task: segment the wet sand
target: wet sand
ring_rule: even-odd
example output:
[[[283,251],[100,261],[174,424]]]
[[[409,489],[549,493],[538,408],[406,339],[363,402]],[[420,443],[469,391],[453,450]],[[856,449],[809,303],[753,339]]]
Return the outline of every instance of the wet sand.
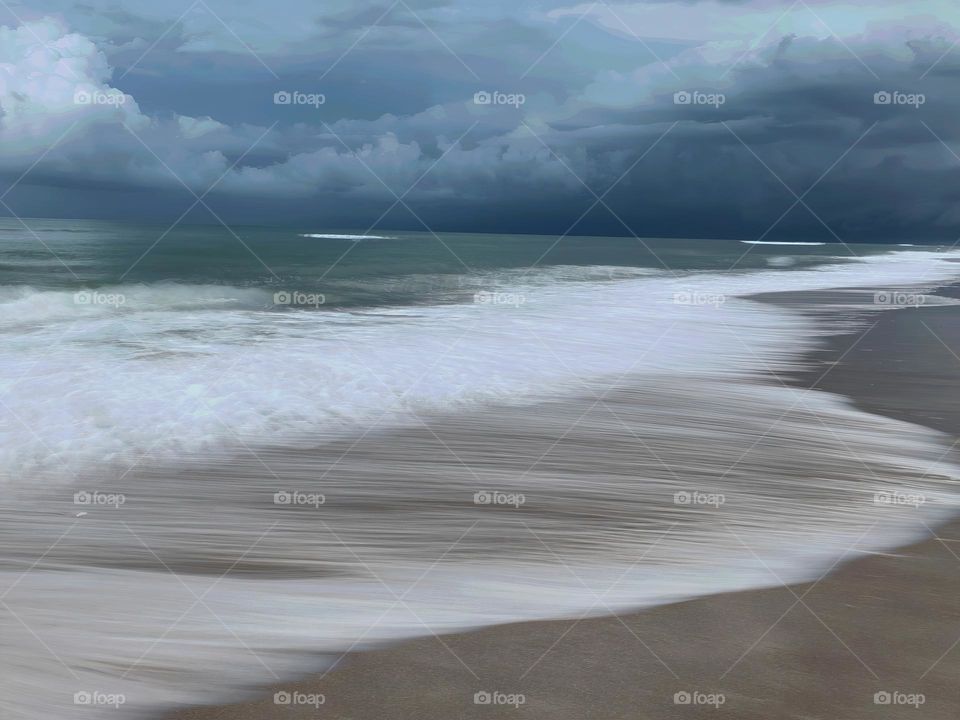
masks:
[[[232,705],[185,710],[168,717],[180,720],[267,720],[271,718],[336,718],[344,720],[491,718],[519,716],[550,719],[723,717],[740,718],[956,718],[960,707],[960,542],[960,521],[932,530],[930,539],[894,553],[878,554],[852,548],[835,569],[817,582],[707,597],[620,616],[513,624],[436,638],[427,637],[380,649],[348,654],[332,672],[262,691],[261,699]],[[866,333],[838,336],[816,355],[813,370],[780,379],[796,386],[842,393],[868,411],[927,425],[955,437],[960,436],[960,358],[960,315],[956,308],[929,307],[881,314]],[[323,705],[277,705],[274,692],[313,694]],[[500,693],[498,701],[523,700],[522,704],[475,704],[477,692]],[[692,704],[675,703],[676,692],[695,696]],[[892,704],[876,704],[877,692],[891,694]],[[798,303],[797,297],[779,297],[778,302]]]

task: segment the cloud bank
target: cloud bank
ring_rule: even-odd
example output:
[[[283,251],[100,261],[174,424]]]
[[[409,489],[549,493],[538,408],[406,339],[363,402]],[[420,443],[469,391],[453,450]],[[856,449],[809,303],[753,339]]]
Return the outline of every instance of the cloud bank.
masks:
[[[306,223],[345,228],[423,228],[555,233],[764,238],[955,240],[959,215],[955,197],[960,168],[957,116],[960,109],[960,10],[940,2],[875,2],[869,7],[837,2],[642,2],[579,4],[462,3],[437,0],[423,4],[333,3],[321,9],[293,2],[282,16],[260,1],[237,8],[200,3],[180,19],[155,4],[130,2],[122,14],[111,5],[54,3],[24,11],[0,29],[0,166],[9,212],[175,220],[199,197],[227,222]]]

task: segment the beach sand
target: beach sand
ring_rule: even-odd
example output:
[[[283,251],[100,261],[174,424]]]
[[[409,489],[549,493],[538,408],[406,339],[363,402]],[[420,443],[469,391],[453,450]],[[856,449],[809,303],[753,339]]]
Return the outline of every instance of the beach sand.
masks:
[[[269,720],[273,718],[403,719],[432,720],[515,717],[570,719],[725,717],[748,718],[957,718],[960,698],[960,521],[932,529],[930,539],[892,553],[880,554],[851,548],[832,571],[816,582],[787,586],[771,576],[772,588],[711,596],[619,616],[511,624],[440,637],[426,637],[379,649],[350,653],[328,673],[257,691],[261,699],[223,706],[188,709],[167,716],[169,720]],[[956,393],[960,363],[960,314],[954,307],[927,307],[880,314],[866,333],[837,336],[815,355],[816,368],[782,380],[794,385],[845,394],[864,409],[936,428],[953,437],[960,436],[960,396]],[[323,695],[323,705],[275,705],[274,692]],[[477,692],[502,693],[499,700],[522,694],[523,704],[474,704]],[[765,299],[799,305],[810,298],[778,297]],[[695,695],[694,704],[676,704],[675,693]],[[892,704],[876,704],[875,693],[891,693]]]

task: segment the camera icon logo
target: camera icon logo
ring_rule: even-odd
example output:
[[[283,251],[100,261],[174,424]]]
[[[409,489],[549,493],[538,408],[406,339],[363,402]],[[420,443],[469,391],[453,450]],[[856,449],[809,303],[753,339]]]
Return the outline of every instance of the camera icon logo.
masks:
[[[84,90],[77,90],[74,95],[74,103],[80,105],[90,105],[92,102],[92,95],[88,92]]]
[[[493,501],[493,496],[491,492],[487,491],[479,491],[474,494],[474,503],[478,505],[490,505]]]
[[[492,94],[486,91],[479,91],[474,94],[474,103],[478,105],[488,105],[492,103]]]
[[[86,491],[80,491],[74,494],[74,504],[79,505],[90,505],[92,501],[92,497],[90,493]]]
[[[287,505],[291,504],[293,497],[291,493],[287,491],[279,491],[274,494],[273,498],[274,504],[279,505]]]
[[[87,691],[80,691],[73,694],[73,701],[75,705],[90,705],[93,701],[93,697],[91,693]]]
[[[274,93],[273,100],[275,105],[290,105],[292,102],[292,94],[287,91],[279,91]]]
[[[80,291],[74,294],[74,303],[80,305],[87,305],[91,304],[92,300],[92,294],[87,291]]]
[[[273,700],[275,705],[289,705],[292,701],[292,697],[290,693],[286,691],[279,691],[274,694]]]
[[[878,705],[890,705],[892,701],[892,696],[890,692],[884,691],[879,691],[874,694],[874,703]]]
[[[874,94],[874,104],[879,105],[890,105],[892,102],[892,94],[887,91],[879,91]]]
[[[687,505],[691,504],[692,497],[690,493],[686,491],[679,491],[674,494],[674,503],[678,505]]]
[[[273,298],[275,305],[287,305],[291,304],[292,300],[292,294],[288,291],[281,291],[276,293],[275,293]]]
[[[687,105],[691,104],[692,100],[692,96],[690,92],[686,91],[679,91],[673,94],[673,98],[674,104],[679,105]]]
[[[674,704],[679,705],[687,705],[691,704],[692,700],[692,694],[686,691],[679,691],[674,694],[673,698]]]
[[[474,704],[479,705],[488,705],[492,703],[492,694],[487,691],[479,691],[474,694]]]

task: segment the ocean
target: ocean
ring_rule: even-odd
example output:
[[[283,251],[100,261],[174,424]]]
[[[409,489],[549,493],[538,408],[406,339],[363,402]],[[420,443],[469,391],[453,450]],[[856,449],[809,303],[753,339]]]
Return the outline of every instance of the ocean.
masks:
[[[953,301],[928,292],[960,277],[960,253],[949,248],[733,241],[385,232],[370,236],[328,228],[160,227],[90,221],[4,220],[0,222],[0,532],[0,707],[13,718],[152,717],[176,705],[223,701],[245,690],[332,665],[345,652],[403,638],[520,620],[611,613],[708,594],[815,578],[851,553],[897,546],[956,510],[956,469],[947,459],[945,438],[926,428],[866,413],[838,394],[792,388],[781,377],[806,363],[826,334],[867,330],[872,314]],[[754,299],[758,294],[838,289],[847,300],[806,312]]]

